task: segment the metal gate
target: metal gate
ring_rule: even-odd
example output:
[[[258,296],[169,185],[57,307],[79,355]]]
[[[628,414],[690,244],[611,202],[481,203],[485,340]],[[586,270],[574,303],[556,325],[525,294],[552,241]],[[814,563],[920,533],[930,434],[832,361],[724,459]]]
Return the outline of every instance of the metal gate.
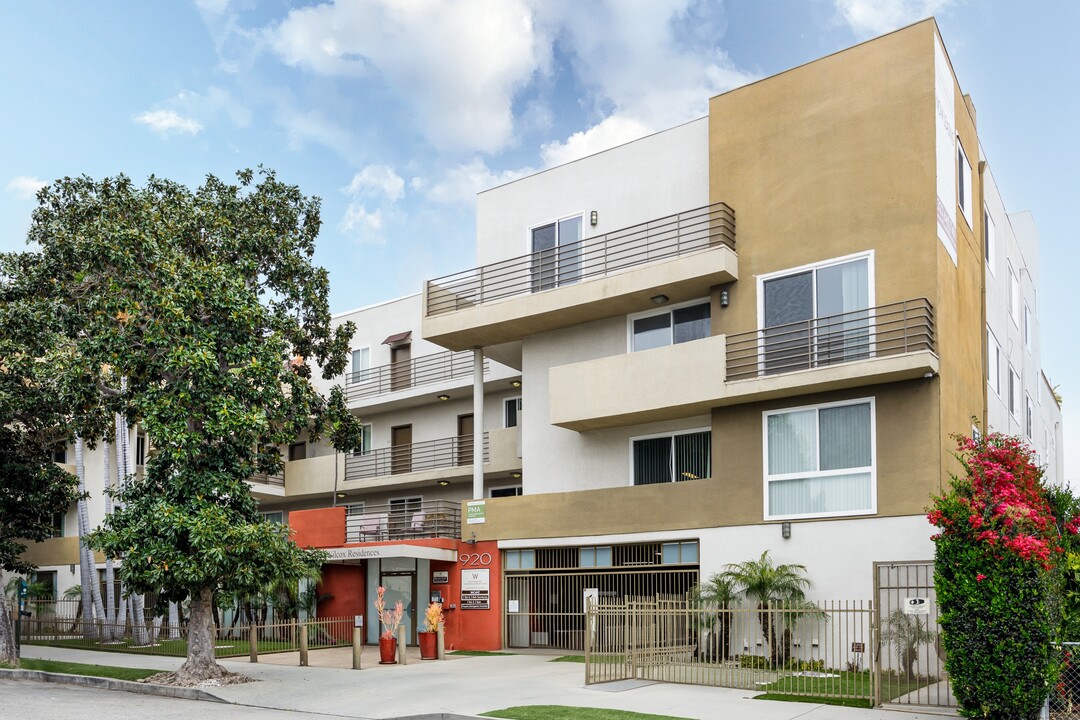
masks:
[[[874,591],[879,610],[875,653],[878,677],[876,703],[905,706],[955,707],[956,703],[944,668],[944,650],[941,642],[934,579],[934,561],[874,562]]]

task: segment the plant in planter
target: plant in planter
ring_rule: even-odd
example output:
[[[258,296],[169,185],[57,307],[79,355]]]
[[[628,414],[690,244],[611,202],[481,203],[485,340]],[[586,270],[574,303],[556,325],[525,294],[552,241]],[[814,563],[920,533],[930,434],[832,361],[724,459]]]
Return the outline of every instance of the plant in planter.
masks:
[[[386,608],[385,597],[385,587],[379,586],[377,590],[377,597],[374,604],[382,629],[379,640],[380,658],[380,664],[396,664],[397,642],[397,631],[401,624],[404,614],[404,607],[402,601],[398,601],[392,611]]]
[[[418,634],[421,655],[422,659],[432,660],[438,658],[437,645],[437,631],[444,622],[444,616],[441,603],[432,601],[425,612],[423,628]]]

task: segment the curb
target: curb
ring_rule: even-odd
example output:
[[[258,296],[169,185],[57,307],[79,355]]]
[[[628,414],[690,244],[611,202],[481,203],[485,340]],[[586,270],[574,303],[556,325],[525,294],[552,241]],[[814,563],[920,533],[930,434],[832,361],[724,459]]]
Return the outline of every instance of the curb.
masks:
[[[139,694],[223,703],[228,703],[228,701],[197,688],[176,687],[150,684],[107,678],[79,675],[55,673],[36,670],[0,669],[0,679],[25,680],[90,687],[129,692]]]

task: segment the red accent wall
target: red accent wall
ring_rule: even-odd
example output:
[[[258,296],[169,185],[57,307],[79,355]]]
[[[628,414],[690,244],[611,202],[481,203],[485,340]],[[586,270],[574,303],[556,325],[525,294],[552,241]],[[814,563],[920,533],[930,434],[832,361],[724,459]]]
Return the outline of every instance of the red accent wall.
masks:
[[[318,587],[319,594],[331,594],[332,598],[320,601],[317,608],[318,617],[329,618],[349,617],[365,614],[366,601],[365,570],[363,565],[328,564],[323,565],[323,575]],[[352,642],[351,626],[341,629],[337,623],[331,627],[348,637],[336,637],[343,642]]]
[[[317,509],[289,511],[288,522],[293,534],[293,539],[300,547],[309,548],[320,548],[339,547],[343,545],[345,538],[345,507],[333,507]]]
[[[445,645],[447,650],[502,650],[502,637],[501,620],[503,603],[501,595],[501,560],[496,541],[485,541],[470,545],[463,542],[458,543],[459,561],[455,563],[431,561],[431,571],[449,571],[449,583],[445,585],[432,585],[432,590],[441,590],[444,596],[445,634]],[[474,569],[490,569],[490,610],[461,610],[461,570]],[[465,556],[490,554],[490,563],[463,565]],[[453,610],[448,609],[451,604],[457,607]]]

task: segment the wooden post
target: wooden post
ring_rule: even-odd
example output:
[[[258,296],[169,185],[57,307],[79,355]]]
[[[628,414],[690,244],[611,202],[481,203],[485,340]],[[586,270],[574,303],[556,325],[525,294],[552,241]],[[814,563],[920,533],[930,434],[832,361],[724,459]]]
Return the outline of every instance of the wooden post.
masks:
[[[363,644],[363,628],[357,627],[353,627],[352,650],[352,668],[355,670],[361,670],[361,656]]]
[[[437,629],[437,660],[445,660],[445,647],[444,626],[440,623]]]
[[[308,627],[306,623],[299,625],[300,662],[300,666],[304,667],[308,666]]]
[[[253,623],[249,625],[249,659],[251,663],[258,663],[258,628],[256,624]]]
[[[406,652],[406,631],[404,625],[398,627],[398,641],[397,645],[398,649],[398,663],[402,665],[407,665]]]

